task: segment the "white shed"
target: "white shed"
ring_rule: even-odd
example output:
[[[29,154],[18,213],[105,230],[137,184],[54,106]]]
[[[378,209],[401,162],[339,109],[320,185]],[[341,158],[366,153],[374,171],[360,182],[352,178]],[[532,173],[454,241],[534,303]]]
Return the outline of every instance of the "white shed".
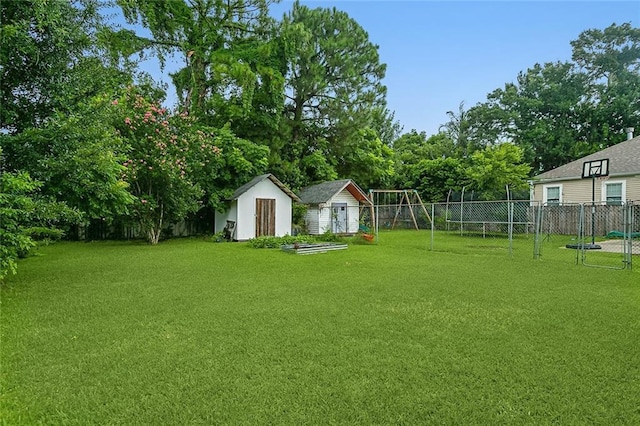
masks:
[[[231,230],[231,240],[242,241],[261,236],[283,236],[292,233],[292,201],[299,201],[298,197],[272,174],[264,174],[255,178],[236,190],[229,201],[228,209],[223,213],[216,212],[215,219],[215,232],[223,231],[229,222],[233,226]]]
[[[308,208],[305,218],[308,233],[312,235],[318,235],[328,231],[340,234],[356,234],[359,230],[360,206],[372,207],[372,203],[363,191],[350,178],[336,181],[326,182],[304,188],[299,193],[301,203],[306,204]]]

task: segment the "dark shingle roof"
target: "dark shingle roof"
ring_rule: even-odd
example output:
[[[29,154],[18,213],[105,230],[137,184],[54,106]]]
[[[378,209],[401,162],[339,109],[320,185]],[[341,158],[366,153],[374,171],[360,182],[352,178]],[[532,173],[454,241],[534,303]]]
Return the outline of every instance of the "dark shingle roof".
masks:
[[[302,203],[314,205],[328,202],[332,198],[346,188],[358,201],[368,204],[371,203],[364,192],[350,179],[342,179],[318,184],[304,188],[300,191],[299,196]]]
[[[580,179],[582,175],[583,162],[604,159],[609,159],[609,176],[620,176],[636,174],[640,174],[640,136],[638,136],[579,159],[541,174],[534,177],[534,180]]]
[[[240,196],[259,183],[265,180],[265,179],[269,179],[291,198],[295,201],[301,201],[296,194],[288,188],[273,175],[271,174],[265,174],[256,177],[249,182],[242,186],[237,189],[233,194],[230,200],[237,200]]]

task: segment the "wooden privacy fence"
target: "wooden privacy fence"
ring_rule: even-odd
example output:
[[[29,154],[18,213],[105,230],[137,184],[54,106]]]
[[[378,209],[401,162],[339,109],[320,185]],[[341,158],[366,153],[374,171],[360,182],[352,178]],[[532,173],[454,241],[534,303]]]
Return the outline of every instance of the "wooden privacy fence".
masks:
[[[587,203],[582,205],[578,204],[546,205],[540,206],[542,216],[541,225],[541,232],[549,235],[553,234],[574,235],[578,233],[582,213],[584,216],[583,220],[587,227],[584,231],[588,234],[603,237],[611,233],[622,232],[625,228],[625,212],[627,209],[627,205],[616,205],[598,204],[592,205]],[[631,209],[637,211],[637,207]]]

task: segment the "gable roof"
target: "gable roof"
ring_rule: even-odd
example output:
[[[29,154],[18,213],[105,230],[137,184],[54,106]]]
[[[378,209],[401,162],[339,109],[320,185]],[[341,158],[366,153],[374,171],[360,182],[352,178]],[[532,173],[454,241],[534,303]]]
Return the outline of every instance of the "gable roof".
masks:
[[[325,182],[304,188],[300,192],[299,196],[302,203],[315,205],[316,204],[326,203],[339,193],[346,189],[354,198],[360,202],[367,204],[371,204],[371,202],[365,193],[359,188],[357,184],[350,179],[344,179],[340,180]]]
[[[582,178],[582,168],[584,162],[602,159],[609,159],[609,176],[623,176],[627,175],[640,174],[640,136],[619,143],[564,165],[538,175],[533,178],[536,181],[579,179]]]
[[[259,183],[267,179],[270,180],[291,198],[295,201],[299,202],[300,200],[298,196],[292,191],[288,188],[272,174],[264,174],[254,178],[251,181],[240,187],[234,192],[230,199],[232,201],[237,200],[240,196]]]

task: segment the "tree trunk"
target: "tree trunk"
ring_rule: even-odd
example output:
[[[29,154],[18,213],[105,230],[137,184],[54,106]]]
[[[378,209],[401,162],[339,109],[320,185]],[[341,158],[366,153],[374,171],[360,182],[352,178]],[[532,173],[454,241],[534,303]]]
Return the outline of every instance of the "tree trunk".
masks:
[[[148,235],[148,239],[149,243],[153,245],[158,244],[161,235],[163,223],[164,207],[163,203],[160,203],[159,207],[160,209],[160,214],[157,223],[149,229],[147,233]]]

